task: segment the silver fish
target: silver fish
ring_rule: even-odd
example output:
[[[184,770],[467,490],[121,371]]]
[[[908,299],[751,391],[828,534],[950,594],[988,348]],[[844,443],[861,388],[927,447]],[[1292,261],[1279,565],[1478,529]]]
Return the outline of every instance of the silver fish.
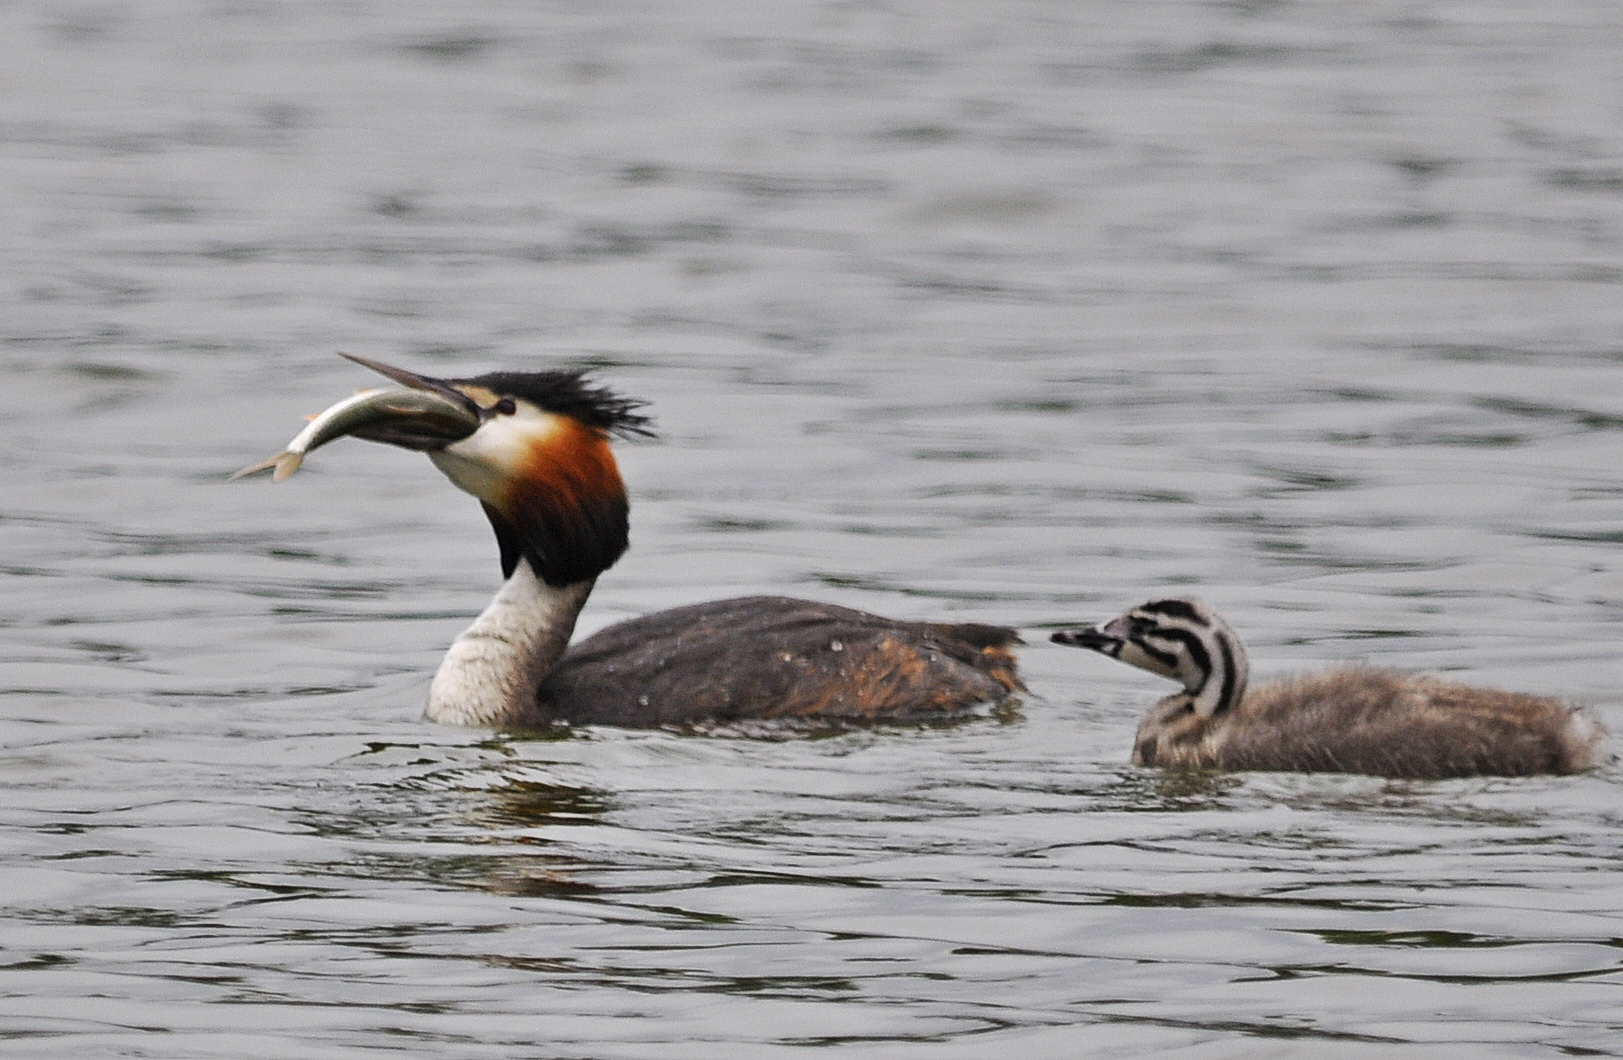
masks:
[[[369,429],[382,432],[408,430],[423,443],[412,448],[433,448],[467,436],[479,425],[479,417],[470,404],[463,404],[437,392],[401,387],[386,387],[363,390],[328,407],[298,432],[281,453],[231,474],[231,480],[272,469],[274,482],[283,481],[298,469],[309,452],[339,437],[360,433],[364,438]]]

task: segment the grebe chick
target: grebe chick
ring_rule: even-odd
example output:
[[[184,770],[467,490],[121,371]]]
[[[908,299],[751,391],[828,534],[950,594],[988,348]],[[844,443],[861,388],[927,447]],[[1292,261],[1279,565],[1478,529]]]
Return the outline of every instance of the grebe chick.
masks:
[[[466,379],[434,379],[354,356],[349,358],[418,393],[418,401],[396,400],[390,390],[338,403],[297,437],[284,454],[242,472],[296,465],[304,453],[345,434],[424,452],[455,485],[479,499],[496,535],[505,583],[473,624],[455,639],[430,685],[426,715],[438,723],[531,729],[557,722],[643,727],[711,720],[802,718],[869,720],[956,716],[1022,691],[1012,650],[1020,641],[1014,629],[980,624],[894,621],[849,608],[779,597],[745,597],[682,607],[622,622],[566,648],[579,614],[599,574],[614,564],[628,546],[628,502],[609,439],[653,433],[640,404],[593,385],[579,371],[499,372]]]
[[[1212,608],[1192,599],[1162,599],[1143,604],[1106,623],[1053,633],[1052,641],[1091,649],[1183,683],[1183,689],[1152,706],[1139,725],[1132,755],[1134,764],[1172,768],[1360,773],[1399,778],[1426,779],[1480,775],[1568,774],[1592,768],[1602,762],[1603,729],[1583,711],[1553,698],[1462,685],[1429,676],[1349,665],[1248,687],[1248,662],[1239,636]]]

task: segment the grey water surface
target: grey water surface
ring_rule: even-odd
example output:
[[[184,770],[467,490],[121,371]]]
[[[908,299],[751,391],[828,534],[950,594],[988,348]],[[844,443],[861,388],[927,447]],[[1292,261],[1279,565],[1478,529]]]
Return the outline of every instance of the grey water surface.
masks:
[[[1167,688],[1149,675],[1045,642],[1047,631],[1170,591],[1204,595],[1248,634],[1260,674],[1352,657],[1574,698],[1623,734],[1623,20],[1612,2],[1247,0],[747,3],[89,0],[0,4],[0,475],[0,844],[0,1056],[52,1058],[779,1058],[1464,1058],[1623,1055],[1623,775],[1405,783],[1341,776],[1168,776],[1125,763],[1136,715]],[[337,350],[446,375],[578,363],[651,406],[662,438],[619,447],[634,500],[634,550],[599,582],[581,629],[662,607],[748,591],[799,594],[891,614],[1022,625],[1029,695],[1019,707],[961,724],[813,734],[585,730],[549,737],[436,728],[419,719],[426,681],[447,642],[497,585],[496,551],[478,509],[416,455],[346,440],[280,485],[224,477],[279,448],[307,414],[374,380]]]

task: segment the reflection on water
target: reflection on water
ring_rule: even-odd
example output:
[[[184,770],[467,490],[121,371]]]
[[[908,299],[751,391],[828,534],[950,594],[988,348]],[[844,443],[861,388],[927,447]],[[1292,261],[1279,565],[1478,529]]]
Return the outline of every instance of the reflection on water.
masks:
[[[1031,3],[996,9],[828,4],[787,12],[730,5],[88,5],[0,10],[10,48],[0,109],[12,284],[0,293],[0,543],[6,874],[1,1053],[20,1056],[769,1057],[844,1045],[867,1057],[1094,1056],[1548,1056],[1621,1051],[1617,775],[1410,784],[1363,777],[1159,774],[1125,764],[1136,717],[1160,692],[1143,674],[1044,643],[1047,628],[1107,616],[1160,590],[1203,594],[1245,631],[1258,674],[1357,657],[1589,702],[1621,732],[1618,432],[1621,244],[1615,17],[1605,4],[1390,5]],[[342,393],[368,384],[338,349],[444,374],[572,361],[652,404],[663,440],[620,450],[634,499],[634,550],[598,584],[581,632],[655,608],[750,591],[806,595],[892,614],[1026,625],[1029,696],[1018,710],[954,725],[802,731],[463,733],[419,721],[427,673],[496,584],[496,553],[479,512],[414,455],[344,442],[282,486],[222,481]]]

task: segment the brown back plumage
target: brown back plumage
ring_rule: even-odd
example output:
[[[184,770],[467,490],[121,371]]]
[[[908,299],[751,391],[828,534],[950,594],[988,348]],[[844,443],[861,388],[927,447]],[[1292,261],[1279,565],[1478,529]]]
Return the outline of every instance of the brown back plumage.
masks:
[[[1020,641],[1014,630],[990,625],[901,622],[838,606],[781,597],[743,597],[681,607],[622,622],[574,645],[541,686],[538,721],[558,720],[636,726],[750,718],[909,719],[949,716],[1004,699],[1021,690],[1012,649]]]

